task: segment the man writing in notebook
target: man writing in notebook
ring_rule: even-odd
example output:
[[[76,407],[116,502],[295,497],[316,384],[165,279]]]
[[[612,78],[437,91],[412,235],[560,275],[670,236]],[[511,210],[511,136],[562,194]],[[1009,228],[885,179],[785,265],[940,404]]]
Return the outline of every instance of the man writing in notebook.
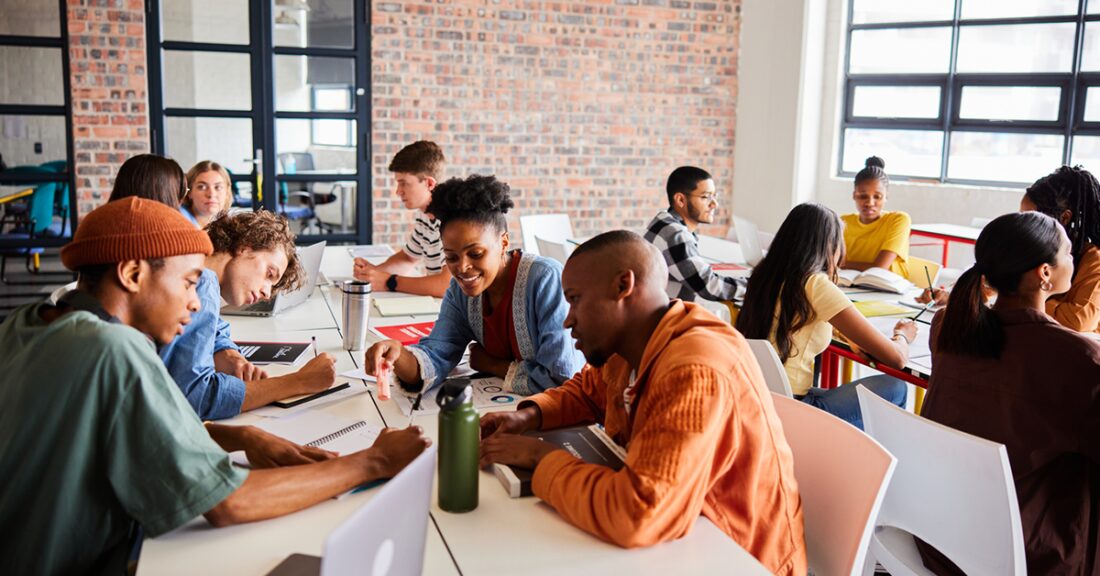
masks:
[[[0,375],[0,470],[4,470],[4,489],[0,493],[0,524],[12,532],[0,541],[0,574],[47,574],[122,573],[138,534],[158,535],[177,528],[200,514],[216,527],[274,517],[305,508],[372,480],[393,476],[428,445],[417,429],[385,430],[371,448],[341,457],[281,441],[252,427],[202,424],[177,388],[154,350],[180,334],[200,305],[195,287],[212,248],[209,238],[174,209],[150,200],[131,198],[106,204],[84,218],[72,242],[60,251],[65,266],[80,273],[78,287],[53,304],[42,302],[19,307],[0,327]],[[234,468],[226,451],[244,449],[255,469]],[[273,464],[304,464],[280,468],[258,469]]]
[[[353,273],[358,280],[370,282],[374,291],[394,291],[442,298],[450,283],[451,275],[443,263],[440,223],[432,215],[425,212],[432,199],[432,193],[442,175],[445,165],[445,158],[439,146],[431,141],[419,141],[405,147],[395,155],[388,168],[394,175],[397,184],[396,193],[407,209],[417,211],[413,228],[403,249],[380,264],[374,266],[364,258],[355,258]],[[418,263],[423,264],[427,275],[418,275],[415,268]]]
[[[529,398],[513,413],[491,413],[482,417],[482,464],[500,463],[533,469],[532,490],[568,521],[601,538],[624,547],[648,546],[686,536],[701,512],[773,572],[783,575],[807,573],[801,503],[794,474],[792,458],[760,369],[745,340],[728,325],[694,304],[668,298],[664,290],[667,270],[659,251],[633,232],[615,231],[596,236],[576,249],[565,266],[561,282],[570,310],[565,322],[589,364],[559,387]],[[519,433],[552,429],[595,421],[604,425],[608,434],[628,451],[625,466],[619,471],[582,461],[559,447]]]
[[[645,233],[645,239],[654,244],[663,256],[669,271],[666,290],[670,297],[688,301],[695,301],[697,297],[714,301],[731,301],[744,294],[746,280],[727,277],[716,273],[699,252],[697,231],[700,224],[712,223],[717,208],[718,198],[714,181],[711,175],[702,169],[691,166],[681,166],[671,173],[666,184],[666,191],[669,207],[656,215],[650,222]]]

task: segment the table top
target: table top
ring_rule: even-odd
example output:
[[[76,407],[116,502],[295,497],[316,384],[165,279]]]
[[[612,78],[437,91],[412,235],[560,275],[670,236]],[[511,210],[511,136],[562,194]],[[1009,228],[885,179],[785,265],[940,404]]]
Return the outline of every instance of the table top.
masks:
[[[982,229],[970,226],[941,223],[930,223],[928,224],[911,224],[911,232],[918,233],[933,234],[938,236],[949,237],[954,239],[963,241],[976,242],[977,239]]]
[[[536,498],[511,499],[491,472],[479,473],[479,507],[470,513],[456,514],[440,511],[433,496],[424,569],[424,574],[555,574],[629,571],[634,574],[709,573],[768,574],[756,560],[708,520],[700,517],[691,533],[680,540],[640,550],[626,550],[604,542],[566,523],[553,509]],[[324,539],[335,527],[378,492],[374,489],[342,497],[281,518],[220,529],[211,528],[201,517],[168,534],[145,540],[138,568],[140,574],[266,574],[292,552],[320,555]],[[227,317],[235,338],[262,338],[270,340],[299,340],[316,335],[319,349],[336,357],[338,374],[361,366],[363,353],[343,351],[339,325],[341,296],[335,286],[319,286],[308,302],[272,318]],[[353,418],[377,425],[403,426],[409,421],[394,402],[378,401],[370,389],[356,395],[308,409],[343,419]],[[345,247],[327,247],[322,269],[329,281],[349,276],[352,260]],[[428,437],[438,440],[436,415],[423,415],[414,419]],[[382,318],[372,313],[371,326],[435,319],[430,316]],[[226,422],[233,424],[249,424],[264,420],[262,416],[249,412]],[[272,374],[293,368],[268,367]],[[398,294],[380,294],[385,297],[402,297]],[[366,384],[356,380],[352,388]]]

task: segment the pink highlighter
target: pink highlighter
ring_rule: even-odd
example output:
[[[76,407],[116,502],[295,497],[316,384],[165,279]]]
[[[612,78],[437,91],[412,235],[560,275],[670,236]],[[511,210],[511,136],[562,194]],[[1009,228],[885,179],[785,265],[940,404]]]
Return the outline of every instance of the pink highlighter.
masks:
[[[392,368],[389,363],[383,360],[380,364],[377,371],[376,376],[378,395],[379,400],[390,400],[390,380]]]

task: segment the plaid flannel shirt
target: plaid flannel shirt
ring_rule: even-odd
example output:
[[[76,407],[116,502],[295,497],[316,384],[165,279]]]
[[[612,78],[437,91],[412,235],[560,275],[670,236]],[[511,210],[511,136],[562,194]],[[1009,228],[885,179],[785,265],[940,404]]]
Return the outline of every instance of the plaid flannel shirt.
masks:
[[[745,279],[738,279],[722,276],[713,271],[710,265],[699,253],[697,234],[689,230],[681,217],[669,208],[657,214],[648,225],[644,237],[661,251],[669,270],[669,278],[666,290],[669,296],[687,301],[695,301],[697,296],[711,301],[731,301],[743,296],[746,283]]]

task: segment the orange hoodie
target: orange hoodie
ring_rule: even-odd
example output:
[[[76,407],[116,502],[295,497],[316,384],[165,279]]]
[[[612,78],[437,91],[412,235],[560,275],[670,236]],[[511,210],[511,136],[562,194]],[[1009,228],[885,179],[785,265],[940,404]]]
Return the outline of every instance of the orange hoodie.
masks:
[[[700,512],[776,574],[807,574],[801,503],[793,470],[793,460],[761,371],[742,335],[697,305],[674,300],[647,344],[636,380],[632,410],[626,411],[623,395],[632,371],[626,360],[616,354],[599,370],[587,364],[579,374],[559,387],[529,398],[541,409],[543,430],[594,421],[602,423],[609,434],[627,449],[626,467],[619,471],[581,461],[562,449],[547,455],[536,468],[532,482],[533,493],[555,508],[565,519],[600,538],[625,547],[647,546],[685,536]]]

